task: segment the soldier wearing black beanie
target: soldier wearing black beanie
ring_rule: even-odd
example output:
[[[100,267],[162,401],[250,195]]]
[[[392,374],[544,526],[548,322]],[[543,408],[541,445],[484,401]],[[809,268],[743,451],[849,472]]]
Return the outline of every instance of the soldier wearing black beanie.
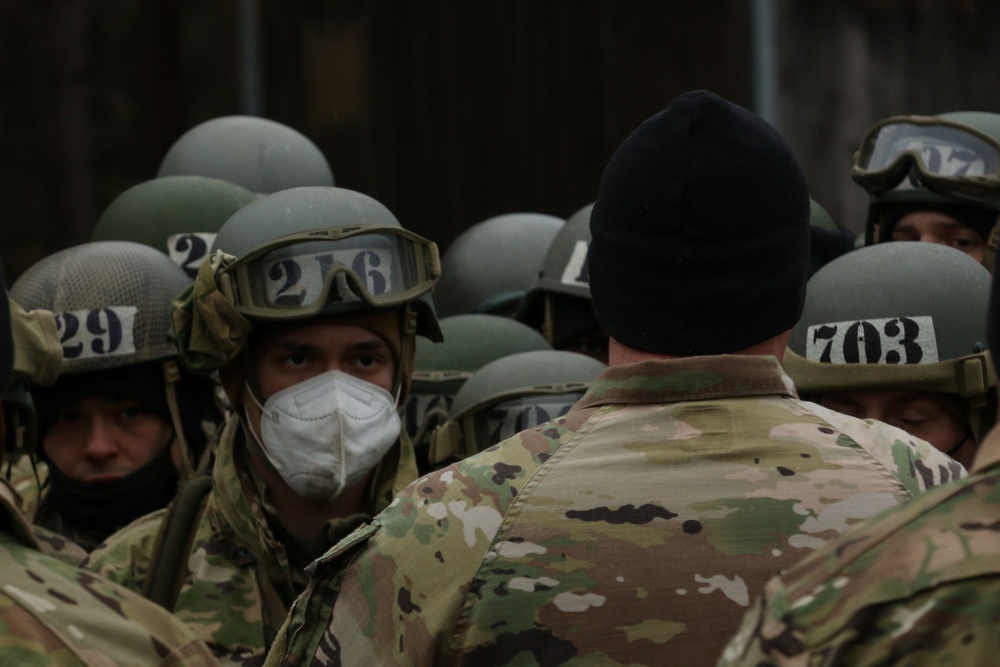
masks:
[[[754,114],[710,92],[696,90],[677,97],[667,108],[648,119],[625,140],[606,167],[591,218],[592,243],[589,250],[590,284],[596,318],[616,341],[639,351],[678,356],[717,354],[742,350],[787,331],[795,325],[803,308],[809,256],[809,196],[805,175],[788,145],[773,127]]]

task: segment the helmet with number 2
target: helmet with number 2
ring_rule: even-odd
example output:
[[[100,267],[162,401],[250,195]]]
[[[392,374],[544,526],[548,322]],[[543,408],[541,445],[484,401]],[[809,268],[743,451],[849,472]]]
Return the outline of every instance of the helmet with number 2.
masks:
[[[803,315],[793,331],[783,363],[799,392],[808,397],[827,392],[885,389],[910,389],[961,396],[968,408],[970,425],[979,442],[993,422],[996,408],[991,389],[997,381],[986,345],[987,311],[991,278],[988,270],[968,256],[941,245],[912,242],[897,242],[861,248],[835,259],[817,272],[809,281]]]
[[[100,216],[91,237],[91,241],[121,240],[145,244],[167,255],[193,279],[212,245],[216,234],[226,220],[243,206],[257,199],[257,195],[238,185],[218,179],[199,176],[172,176],[146,181],[134,186],[117,197]]]

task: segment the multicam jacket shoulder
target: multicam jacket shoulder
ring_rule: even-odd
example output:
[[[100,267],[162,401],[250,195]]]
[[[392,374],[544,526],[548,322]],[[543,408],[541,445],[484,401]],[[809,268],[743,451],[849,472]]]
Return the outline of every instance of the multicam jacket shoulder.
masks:
[[[840,416],[800,400],[773,357],[721,356],[644,363],[608,368],[571,412],[413,484],[369,525],[356,531],[311,566],[311,581],[268,657],[267,665],[569,665],[710,665],[767,579],[855,524],[965,471],[930,446],[893,428]]]
[[[197,640],[192,631],[164,610],[133,593],[38,551],[31,527],[16,508],[15,496],[5,484],[0,483],[0,512],[4,515],[6,528],[0,534],[0,571],[3,575],[0,597],[0,665],[117,666],[148,666],[197,667],[217,664],[206,646]]]
[[[270,529],[263,505],[248,474],[236,460],[236,448],[242,429],[237,419],[231,419],[222,435],[213,472],[213,482],[204,509],[197,522],[185,572],[178,574],[182,583],[173,608],[174,615],[189,625],[212,650],[222,664],[259,665],[285,618],[292,602],[306,584],[305,575],[290,564],[287,548]],[[115,534],[85,561],[86,568],[135,591],[143,591],[158,533],[166,511],[159,511],[138,520]],[[402,444],[401,464],[395,469],[397,492],[416,476],[416,464],[409,444]],[[393,495],[387,491],[378,497]],[[387,498],[378,509],[389,503]]]
[[[858,527],[767,584],[765,590],[722,655],[719,665],[838,665],[862,667],[900,665],[995,665],[1000,647],[997,620],[1000,615],[1000,431],[994,430],[982,445],[969,478],[932,491],[910,503],[890,511]]]

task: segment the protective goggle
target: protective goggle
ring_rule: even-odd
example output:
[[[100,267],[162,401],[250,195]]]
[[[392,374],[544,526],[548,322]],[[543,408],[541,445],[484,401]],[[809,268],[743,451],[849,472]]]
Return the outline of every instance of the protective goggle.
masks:
[[[1000,191],[1000,143],[986,135],[966,126],[938,118],[902,116],[889,118],[872,128],[854,157],[851,178],[871,193],[885,191],[900,185],[914,165],[919,171],[921,178],[928,188],[942,193],[973,200],[985,200]]]
[[[361,304],[374,308],[402,305],[431,290],[440,276],[440,261],[436,244],[401,228],[370,225],[356,225],[295,233],[278,238],[240,258],[224,270],[233,279],[232,299],[237,310],[244,315],[260,319],[275,319],[308,317],[324,311],[336,311],[339,303],[348,311]]]

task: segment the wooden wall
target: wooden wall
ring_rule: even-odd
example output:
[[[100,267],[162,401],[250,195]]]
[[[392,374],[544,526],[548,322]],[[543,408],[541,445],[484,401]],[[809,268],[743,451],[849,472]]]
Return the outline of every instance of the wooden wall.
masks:
[[[566,216],[593,200],[603,167],[621,140],[639,123],[684,90],[707,87],[747,107],[752,103],[749,0],[509,0],[505,2],[350,0],[260,1],[264,115],[296,127],[315,140],[330,160],[339,185],[367,192],[386,203],[406,225],[446,246],[464,227],[501,212],[534,211]],[[102,209],[125,188],[152,177],[165,150],[184,130],[207,118],[240,112],[236,0],[162,2],[74,0],[0,0],[0,250],[9,280],[46,253],[86,240]],[[802,159],[815,196],[845,226],[859,230],[864,218],[865,195],[848,178],[851,154],[867,127],[885,115],[909,112],[931,113],[966,108],[1000,111],[996,66],[1000,59],[1000,3],[983,0],[777,0],[780,128]]]

